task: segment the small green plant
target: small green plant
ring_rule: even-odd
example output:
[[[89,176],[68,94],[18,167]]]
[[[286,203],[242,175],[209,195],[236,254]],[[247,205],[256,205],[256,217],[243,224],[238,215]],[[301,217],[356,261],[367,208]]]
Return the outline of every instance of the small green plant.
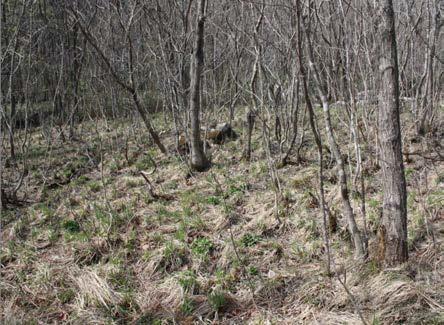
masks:
[[[318,237],[319,235],[316,219],[313,218],[310,223],[306,225],[306,229],[309,233],[307,237],[307,240],[311,241]]]
[[[128,237],[125,239],[124,244],[125,244],[124,246],[129,252],[133,252],[135,250],[137,242],[137,233],[133,230],[134,231],[130,231]]]
[[[416,203],[416,196],[414,192],[408,192],[407,197],[407,206],[409,210],[412,210],[414,207]]]
[[[245,268],[247,269],[246,270],[249,275],[254,276],[259,274],[259,273],[258,269],[254,266],[249,266]]]
[[[220,199],[218,197],[214,196],[207,198],[206,202],[207,200],[207,204],[208,203],[215,205],[219,205],[220,203]]]
[[[143,171],[149,169],[153,167],[153,160],[147,155],[141,155],[137,160],[135,164],[135,168],[136,167],[138,171]]]
[[[219,269],[220,270],[216,270],[215,274],[216,278],[216,283],[221,286],[229,286],[231,281],[231,277],[229,273],[228,273],[223,270]]]
[[[411,213],[411,218],[413,222],[413,224],[419,227],[425,224],[425,220],[423,215],[418,213]]]
[[[258,243],[261,239],[260,237],[250,233],[245,233],[240,240],[241,244],[245,247],[248,247],[253,246]]]
[[[168,270],[176,269],[177,268],[183,266],[186,262],[187,258],[186,253],[183,249],[177,246],[171,241],[169,241],[166,245],[166,246],[163,252],[163,259],[160,265],[163,269]]]
[[[179,240],[180,241],[185,241],[186,235],[186,226],[184,222],[182,221],[181,220],[177,226],[176,225],[176,230],[174,234],[175,239]]]
[[[80,224],[75,220],[66,220],[63,225],[63,229],[72,234],[80,232]]]
[[[178,182],[175,180],[171,180],[173,181],[167,182],[164,186],[164,188],[168,190],[172,190],[177,189],[178,185]]]
[[[164,238],[161,232],[153,234],[152,239],[156,244],[161,244],[164,239]]]
[[[65,304],[71,301],[74,296],[74,294],[73,290],[69,289],[65,289],[67,290],[60,290],[62,291],[57,294],[58,301],[59,299],[62,304]]]
[[[92,181],[88,181],[86,185],[92,192],[99,192],[101,188],[101,184],[99,182],[91,180]]]
[[[124,269],[121,265],[119,265],[119,269],[110,273],[108,276],[108,280],[110,284],[114,286],[115,289],[121,292],[128,292],[131,290],[133,282],[132,276],[127,272]]]
[[[367,261],[365,265],[363,277],[365,276],[376,275],[379,270],[377,263],[374,261],[370,260],[368,261]]]
[[[266,163],[261,163],[259,167],[259,172],[260,174],[264,174],[268,173],[268,167]]]
[[[374,199],[369,199],[368,202],[369,207],[373,209],[377,209],[379,204],[378,200]]]
[[[295,242],[291,247],[292,252],[298,257],[301,259],[306,260],[309,256],[309,255],[304,245],[298,244],[300,243]]]
[[[180,220],[181,218],[181,216],[179,212],[175,211],[172,212],[165,208],[165,207],[162,206],[157,209],[157,219],[159,223],[160,224],[169,219],[173,219]]]
[[[53,216],[53,212],[50,208],[46,203],[39,203],[33,206],[35,210],[40,210],[43,214],[45,217],[49,218]]]
[[[226,198],[230,197],[236,194],[240,194],[244,192],[250,188],[250,184],[247,181],[245,177],[234,177],[236,178],[232,178],[228,179],[227,183],[227,187],[225,191],[223,196]]]
[[[147,325],[145,324],[154,325],[161,325],[162,323],[162,321],[154,316],[150,313],[148,312],[146,312],[142,314],[139,319],[138,318],[134,324],[135,325]]]
[[[191,270],[187,270],[179,274],[177,280],[185,292],[192,292],[197,283],[196,278],[195,272]]]
[[[227,197],[239,192],[243,192],[245,188],[243,186],[239,186],[234,184],[230,184],[227,189],[226,191],[226,195]]]
[[[303,218],[299,218],[297,222],[296,223],[297,228],[301,229],[305,227],[306,223],[306,220]]]
[[[116,172],[120,169],[119,165],[118,160],[114,159],[109,163],[109,168],[112,173]]]
[[[379,319],[375,314],[372,319],[372,323],[370,324],[375,325],[379,325],[380,323]]]
[[[192,314],[193,307],[193,303],[192,302],[189,298],[185,297],[182,304],[180,308],[181,312],[185,315],[188,316]]]
[[[120,212],[119,215],[121,219],[126,221],[128,222],[134,218],[134,213],[132,210],[130,202],[129,204],[122,204],[120,208]]]
[[[196,254],[203,255],[207,254],[211,249],[213,246],[213,244],[206,238],[195,238],[192,243],[191,246],[192,251]]]
[[[223,292],[216,291],[214,292],[209,294],[208,297],[208,302],[214,311],[221,311],[225,306],[226,308],[227,303],[226,299],[223,293]]]
[[[80,185],[84,184],[88,182],[88,178],[86,176],[82,175],[81,175],[75,179],[73,183],[75,185]]]
[[[63,172],[64,177],[68,179],[72,177],[73,175],[73,171],[70,169],[65,169]]]
[[[193,216],[193,212],[190,206],[184,206],[182,209],[183,213],[186,217],[190,217],[189,218]]]

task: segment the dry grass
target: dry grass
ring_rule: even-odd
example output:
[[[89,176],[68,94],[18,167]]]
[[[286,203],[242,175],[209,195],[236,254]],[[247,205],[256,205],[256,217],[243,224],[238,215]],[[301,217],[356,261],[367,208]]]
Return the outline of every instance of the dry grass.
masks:
[[[32,177],[28,177],[24,189],[32,192],[36,201],[3,215],[0,296],[0,322],[7,324],[174,324],[361,324],[349,296],[336,278],[329,278],[324,275],[325,252],[321,237],[319,209],[309,192],[316,193],[316,154],[311,146],[303,150],[305,164],[288,166],[278,171],[289,200],[279,223],[274,216],[274,198],[265,161],[258,149],[251,164],[240,162],[239,140],[212,148],[213,166],[212,171],[187,177],[187,171],[180,159],[164,157],[142,142],[143,138],[132,138],[129,144],[129,162],[125,157],[123,144],[99,122],[103,153],[99,152],[98,138],[91,125],[83,127],[85,143],[68,150],[59,139],[53,139],[48,170],[42,174],[40,168],[46,147],[42,144],[31,161]],[[419,157],[405,164],[414,177],[428,168],[427,190],[418,191],[412,178],[408,179],[409,193],[415,193],[409,204],[410,262],[400,268],[380,270],[372,259],[360,266],[352,260],[352,247],[341,216],[333,170],[329,171],[326,190],[329,207],[339,220],[339,231],[331,236],[334,260],[368,324],[393,324],[397,323],[436,324],[444,322],[444,217],[442,205],[444,165],[438,162],[430,169]],[[370,230],[374,231],[378,215],[378,174],[369,169],[367,205]],[[151,197],[139,170],[153,169],[137,148],[141,146],[156,158],[158,169],[149,179],[158,198]],[[32,135],[33,143],[44,143],[37,129]],[[359,199],[351,202],[359,216]],[[124,123],[119,132],[127,132]]]

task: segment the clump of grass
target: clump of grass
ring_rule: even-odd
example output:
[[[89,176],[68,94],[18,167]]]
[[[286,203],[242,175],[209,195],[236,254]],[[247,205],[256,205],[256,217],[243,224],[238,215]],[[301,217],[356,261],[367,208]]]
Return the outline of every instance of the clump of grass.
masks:
[[[44,216],[48,218],[53,216],[53,212],[47,203],[38,203],[34,205],[34,210],[42,212]]]
[[[220,203],[220,198],[216,196],[211,196],[213,197],[209,197],[206,199],[207,203],[209,203],[215,205],[219,205]]]
[[[74,185],[81,185],[86,184],[89,180],[86,176],[82,175],[81,175],[75,179],[74,180],[72,183]]]
[[[240,242],[244,247],[248,247],[256,245],[257,243],[261,241],[261,238],[258,236],[250,233],[246,233],[241,237]]]
[[[111,173],[114,173],[121,169],[120,168],[119,163],[117,159],[113,159],[109,164],[108,166]]]
[[[219,291],[214,291],[208,295],[208,302],[214,311],[218,312],[224,309],[227,305],[227,301],[223,292]]]
[[[132,290],[133,284],[133,279],[131,275],[128,271],[125,270],[123,266],[119,266],[115,271],[109,273],[108,276],[108,282],[113,286],[116,291],[121,292],[129,292]]]
[[[188,316],[192,314],[193,308],[194,308],[193,303],[188,297],[185,297],[182,304],[180,308],[181,312],[186,316]]]
[[[193,293],[194,290],[197,285],[196,275],[193,270],[189,270],[182,272],[178,275],[177,280],[178,282],[181,286],[185,293]]]
[[[79,233],[81,228],[79,223],[75,220],[68,220],[63,223],[63,229],[69,233],[72,234]]]
[[[101,189],[101,185],[98,181],[90,180],[85,184],[87,188],[88,188],[93,192],[99,192]]]
[[[94,305],[103,307],[107,309],[111,306],[118,305],[121,300],[122,295],[111,288],[107,281],[95,271],[81,271],[79,270],[71,275],[71,276],[77,287],[79,294],[82,298],[83,304],[90,302]]]
[[[58,292],[57,295],[57,299],[63,304],[69,303],[74,297],[74,292],[72,289],[68,288],[69,289],[64,289]]]
[[[227,186],[225,191],[224,192],[223,197],[228,198],[232,196],[237,194],[241,194],[248,190],[251,186],[249,182],[247,181],[246,177],[241,176],[237,177],[229,178],[226,183],[227,183]]]
[[[162,270],[170,272],[175,270],[181,267],[187,263],[188,259],[186,250],[173,242],[174,241],[168,241],[162,252],[162,258],[159,264],[159,266]]]
[[[198,255],[204,255],[208,254],[211,249],[212,249],[213,245],[208,239],[203,237],[204,238],[195,238],[192,243],[191,246],[192,252]]]
[[[135,165],[136,169],[139,171],[143,171],[151,168],[154,167],[152,159],[147,155],[142,155],[136,160]]]
[[[254,276],[259,274],[259,273],[258,269],[254,266],[249,266],[247,267],[246,268],[246,272],[250,275]]]

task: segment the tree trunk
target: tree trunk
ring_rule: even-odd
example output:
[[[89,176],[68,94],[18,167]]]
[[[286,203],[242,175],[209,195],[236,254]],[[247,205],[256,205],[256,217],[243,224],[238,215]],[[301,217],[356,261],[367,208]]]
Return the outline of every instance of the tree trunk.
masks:
[[[395,20],[392,0],[381,0],[380,5],[381,14],[380,33],[381,37],[380,58],[381,85],[380,90],[381,104],[379,108],[379,134],[381,165],[383,181],[383,210],[378,232],[379,250],[380,261],[389,266],[400,264],[408,260],[407,231],[406,186],[403,166],[401,136],[399,114],[399,92],[397,52],[395,29]]]
[[[197,33],[190,73],[191,77],[191,89],[189,107],[190,105],[191,125],[191,168],[197,171],[203,171],[209,168],[210,164],[209,160],[206,157],[203,150],[203,145],[200,134],[200,84],[204,61],[204,54],[203,50],[204,44],[205,4],[206,0],[200,0],[199,4],[197,22]]]
[[[159,134],[155,131],[147,115],[142,106],[140,99],[136,90],[135,89],[132,93],[133,102],[135,103],[136,108],[139,113],[148,131],[154,142],[163,154],[167,155],[168,153],[167,149],[165,147],[161,141]]]
[[[254,33],[255,60],[253,65],[253,69],[252,76],[250,82],[251,100],[253,108],[249,105],[247,109],[246,116],[245,125],[244,129],[245,137],[244,150],[242,158],[246,161],[250,161],[251,157],[251,145],[252,133],[254,128],[256,113],[258,110],[258,96],[256,87],[261,67],[261,61],[262,49],[260,44],[258,35],[264,18],[264,5],[263,3],[261,11],[255,26]]]
[[[302,45],[303,41],[302,24],[302,16],[300,0],[295,0],[297,15],[297,54],[302,82],[303,95],[306,103],[309,114],[309,119],[310,125],[318,151],[318,159],[319,163],[318,176],[320,207],[322,215],[323,235],[327,254],[326,259],[326,272],[329,276],[331,273],[331,257],[329,233],[327,223],[326,206],[324,189],[323,174],[323,155],[322,140],[317,127],[316,118],[311,100],[309,94],[307,79],[307,73],[305,69],[305,63],[303,59]]]
[[[342,154],[334,136],[332,125],[327,93],[322,82],[320,74],[314,62],[314,56],[310,36],[306,30],[305,30],[307,38],[307,48],[308,52],[309,66],[313,73],[313,74],[321,101],[323,110],[326,132],[329,144],[335,158],[338,168],[338,176],[340,183],[340,190],[342,201],[344,208],[349,230],[352,237],[355,248],[355,258],[363,260],[367,255],[361,233],[357,225],[354,215],[353,209],[350,202],[347,182],[347,178]]]

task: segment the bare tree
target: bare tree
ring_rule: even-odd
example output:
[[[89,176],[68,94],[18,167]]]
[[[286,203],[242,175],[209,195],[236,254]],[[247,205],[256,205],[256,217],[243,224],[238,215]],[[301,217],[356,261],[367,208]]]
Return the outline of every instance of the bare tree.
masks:
[[[407,229],[406,186],[402,153],[401,132],[399,114],[399,92],[397,50],[395,27],[395,17],[392,0],[382,0],[379,5],[380,15],[380,33],[381,37],[380,52],[380,67],[381,79],[380,96],[381,102],[379,110],[379,127],[380,157],[383,180],[382,184],[383,196],[383,211],[378,231],[379,253],[379,259],[387,265],[394,265],[405,262],[408,258]]]
[[[355,254],[356,258],[360,259],[364,259],[366,255],[365,248],[360,231],[355,220],[353,209],[350,202],[346,174],[342,154],[339,146],[336,141],[333,131],[332,126],[328,98],[317,67],[314,60],[313,49],[308,31],[306,29],[307,39],[307,48],[308,52],[309,66],[313,73],[316,84],[321,101],[323,110],[327,137],[338,167],[338,176],[340,183],[340,190],[342,201],[344,207],[348,225],[348,228],[352,237],[356,249]]]
[[[206,0],[199,0],[198,13],[196,23],[197,30],[196,31],[196,39],[190,72],[191,78],[191,92],[189,102],[189,106],[191,118],[191,168],[197,171],[203,171],[209,168],[210,163],[203,151],[203,143],[200,134],[200,88],[201,78],[204,62],[204,38],[205,16],[205,12]]]
[[[318,151],[318,177],[320,205],[323,223],[323,235],[327,254],[326,259],[326,270],[327,274],[331,274],[331,261],[330,244],[329,233],[327,228],[326,204],[325,200],[323,174],[323,154],[322,141],[318,129],[315,115],[308,88],[307,77],[307,73],[305,69],[305,63],[303,60],[303,49],[302,45],[303,41],[302,24],[302,10],[300,0],[295,0],[297,16],[297,47],[298,59],[302,83],[302,90],[309,114],[309,119],[310,125]]]
[[[129,12],[127,16],[122,11],[120,5],[115,6],[111,3],[110,5],[117,16],[120,27],[125,36],[126,46],[126,50],[128,58],[128,67],[129,81],[126,81],[124,77],[116,71],[116,69],[93,33],[90,28],[91,23],[94,19],[97,12],[94,15],[88,22],[84,14],[75,6],[69,8],[75,20],[87,42],[91,45],[100,60],[111,75],[115,82],[128,92],[132,99],[137,111],[140,115],[152,139],[162,153],[167,154],[167,150],[163,144],[158,133],[154,128],[148,114],[145,110],[138,91],[140,85],[136,73],[136,62],[133,36],[134,32],[134,24],[138,13],[137,2],[127,4]]]

